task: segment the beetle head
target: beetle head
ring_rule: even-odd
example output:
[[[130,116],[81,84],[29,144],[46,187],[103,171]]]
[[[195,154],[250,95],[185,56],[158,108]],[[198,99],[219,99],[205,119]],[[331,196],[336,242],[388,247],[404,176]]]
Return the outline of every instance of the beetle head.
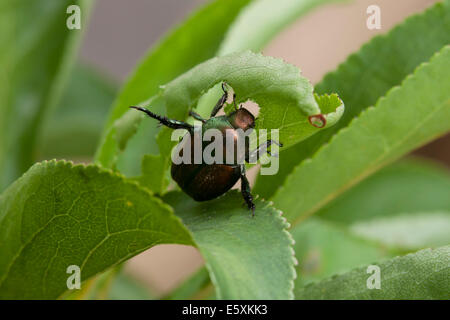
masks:
[[[242,107],[234,111],[228,115],[228,118],[230,122],[235,129],[241,128],[242,130],[246,131],[247,129],[254,128],[255,124],[255,118],[251,112],[246,109]]]

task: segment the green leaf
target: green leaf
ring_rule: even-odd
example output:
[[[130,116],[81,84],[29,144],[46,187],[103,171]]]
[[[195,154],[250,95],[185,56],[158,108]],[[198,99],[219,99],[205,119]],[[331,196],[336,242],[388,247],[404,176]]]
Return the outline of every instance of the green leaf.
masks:
[[[205,260],[206,266],[216,290],[217,299],[292,299],[293,281],[295,276],[292,243],[292,238],[286,230],[286,222],[270,204],[256,200],[256,215],[252,217],[248,209],[243,206],[242,196],[236,192],[230,192],[224,196],[212,201],[200,203],[194,201],[181,192],[172,192],[163,197],[165,201],[173,206],[177,215],[181,218],[191,232],[196,243]]]
[[[276,1],[270,0],[259,0],[251,2],[247,7],[245,7],[241,12],[228,31],[225,38],[222,43],[219,51],[219,55],[223,55],[244,50],[260,51],[273,38],[288,25],[317,6],[334,2],[340,2],[344,0],[280,0]]]
[[[170,81],[199,63],[212,57],[216,54],[225,33],[242,8],[248,4],[251,0],[216,0],[204,6],[168,35],[154,48],[146,55],[125,84],[118,97],[109,116],[104,132],[102,142],[97,152],[96,159],[102,166],[112,167],[111,159],[115,157],[114,136],[111,129],[115,121],[125,113],[130,105],[136,105],[150,98],[158,92],[159,86]],[[155,129],[149,138],[156,135]]]
[[[96,277],[95,282],[91,282],[93,288],[81,288],[81,290],[74,290],[83,293],[83,289],[87,289],[86,296],[76,297],[77,299],[102,300],[108,299],[113,300],[149,300],[154,299],[153,295],[149,289],[145,284],[139,282],[131,276],[122,272],[122,265],[112,268]],[[85,283],[89,284],[90,280]]]
[[[167,174],[167,170],[169,166],[169,163],[165,159],[160,156],[150,155],[144,155],[142,162],[142,175],[136,179],[141,185],[157,193],[160,193],[167,188],[169,181]]]
[[[372,276],[372,272],[368,273],[366,267],[357,269],[347,273],[324,280],[316,284],[312,284],[305,287],[296,289],[296,299],[449,299],[450,275],[449,263],[450,251],[450,246],[445,246],[434,250],[430,249],[423,250],[416,253],[396,258],[376,264],[380,268],[381,284],[381,289],[368,289],[367,284],[368,278]]]
[[[397,254],[402,254],[429,247],[436,247],[450,243],[448,230],[450,230],[449,219],[450,215],[441,211],[450,210],[450,201],[447,194],[450,189],[450,178],[448,171],[428,161],[415,159],[409,159],[400,161],[381,170],[348,191],[321,210],[316,215],[292,228],[291,233],[296,243],[294,247],[297,259],[300,263],[297,270],[299,276],[296,281],[296,287],[340,273],[346,272],[353,268]]]
[[[285,63],[281,60],[248,51],[211,59],[199,65],[162,87],[160,94],[152,101],[162,99],[165,103],[169,118],[182,119],[187,117],[189,109],[193,108],[204,94],[215,85],[224,81],[231,86],[236,94],[236,103],[244,102],[250,100],[260,104],[260,114],[255,128],[280,129],[280,139],[286,148],[321,130],[309,123],[308,116],[323,114],[326,121],[326,128],[332,126],[338,121],[344,110],[344,105],[336,95],[325,95],[318,97],[314,95],[312,86],[308,80],[300,75],[300,71],[295,66]]]
[[[335,223],[315,217],[311,217],[306,221],[292,228],[290,232],[295,242],[294,247],[295,254],[298,264],[296,268],[297,274],[294,287],[299,288],[313,282],[317,282],[332,275],[349,271],[354,268],[389,257],[393,257],[396,251],[382,245],[376,242],[372,242],[359,237],[350,231],[348,227],[339,225]],[[197,272],[172,292],[164,299],[209,299],[213,288],[208,274],[206,268],[200,268]]]
[[[279,129],[280,140],[286,148],[323,129],[332,126],[338,121],[344,110],[344,105],[336,95],[324,95],[320,97],[314,95],[312,87],[308,80],[300,75],[300,71],[294,66],[285,63],[281,60],[257,54],[248,51],[211,59],[199,65],[162,87],[160,93],[152,98],[146,105],[155,112],[154,104],[157,110],[166,109],[169,118],[182,119],[187,118],[188,110],[193,108],[204,94],[216,84],[225,81],[231,86],[236,94],[236,102],[251,100],[259,104],[260,110],[256,128],[273,129]],[[142,173],[158,171],[154,168],[167,168],[171,150],[173,144],[170,139],[171,129],[164,128],[160,133],[158,140],[161,157],[153,158],[149,161],[143,163]],[[133,136],[127,143],[127,149],[122,152],[122,156],[127,154],[128,163],[137,167],[137,159],[149,149],[138,142],[150,133],[145,130],[140,131],[136,120],[129,123],[129,132],[137,132],[139,137]],[[108,161],[109,165],[114,165],[118,158],[119,170],[121,161],[116,155],[121,145],[125,145],[117,136],[117,128],[113,127],[110,132],[111,136],[109,150],[114,150]],[[326,120],[326,124],[324,128],[317,128],[309,123],[308,116],[322,114]],[[157,193],[162,193],[161,186],[165,186],[164,175],[158,174],[157,182],[152,190]],[[129,117],[129,113],[137,113],[137,110],[130,110],[122,118]],[[155,121],[145,121],[155,127]],[[149,168],[145,165],[150,163]]]
[[[132,276],[122,272],[123,264],[111,268],[108,270],[82,283],[79,290],[69,290],[59,297],[60,300],[104,300],[108,299],[113,300],[150,300],[154,299],[154,295],[150,289],[144,284],[139,282]]]
[[[308,116],[323,114],[326,120],[326,128],[333,126],[339,119],[344,111],[344,105],[336,95],[326,95],[316,98],[313,93],[313,88],[309,81],[300,75],[299,69],[278,59],[247,51],[240,53],[235,53],[225,56],[211,59],[197,66],[163,87],[162,95],[166,102],[168,116],[177,119],[185,119],[189,109],[194,107],[202,95],[215,85],[223,81],[230,85],[236,95],[236,104],[250,100],[257,103],[260,108],[259,116],[256,123],[256,129],[280,129],[280,139],[286,148],[321,130],[309,123]]]
[[[73,59],[82,31],[86,26],[85,22],[89,12],[90,2],[83,0],[74,1],[70,0],[55,1],[51,0],[39,1],[10,0],[2,2],[0,12],[0,65],[2,65],[2,74],[0,81],[0,192],[30,167],[37,153],[37,142],[39,138],[39,130],[48,113],[58,100]],[[69,30],[66,26],[66,20],[69,16],[66,12],[67,6],[77,4],[81,7],[82,30]]]
[[[236,52],[248,50],[255,52],[261,51],[265,45],[283,29],[293,22],[298,18],[311,10],[315,7],[326,3],[342,1],[343,0],[283,0],[279,1],[263,0],[254,0],[242,10],[228,30],[217,54],[220,56]],[[223,93],[220,85],[217,85],[203,96],[196,107],[196,111],[205,118],[209,116],[211,109],[215,104]]]
[[[73,165],[66,162],[49,161],[34,165],[26,174],[7,189],[0,198],[0,298],[41,299],[56,298],[66,291],[67,267],[73,265],[80,266],[83,281],[155,245],[165,243],[177,243],[197,246],[202,253],[219,298],[237,299],[242,298],[279,298],[283,299],[292,298],[293,282],[295,275],[293,253],[291,245],[292,239],[286,230],[287,224],[278,211],[266,203],[256,200],[256,217],[252,218],[249,210],[244,207],[241,195],[234,192],[208,203],[195,202],[182,193],[169,193],[165,199],[175,206],[177,212],[190,231],[186,229],[178,218],[173,215],[171,208],[139,186],[110,171],[94,166]]]
[[[141,283],[137,280],[133,278],[122,273],[121,273],[112,280],[111,288],[107,299],[116,300],[148,300],[152,299],[152,295],[150,294],[148,289]]]
[[[393,89],[373,107],[369,108],[356,119],[344,130],[340,132],[311,159],[298,166],[288,178],[285,184],[278,190],[273,199],[277,207],[286,212],[288,220],[295,223],[315,212],[343,192],[380,168],[442,134],[450,130],[450,93],[447,85],[450,81],[450,46],[446,46],[427,63],[422,65],[398,87]]]
[[[70,163],[50,161],[36,164],[26,174],[7,189],[0,197],[0,288],[0,298],[41,299],[52,299],[57,297],[67,289],[66,282],[69,276],[66,272],[68,265],[78,265],[81,270],[81,279],[84,280],[157,244],[168,243],[193,244],[190,234],[178,218],[173,215],[171,208],[134,183],[126,181],[123,177],[95,166],[74,166]]]
[[[295,227],[290,231],[295,241],[294,249],[299,263],[297,270],[298,275],[295,285],[296,289],[306,284],[320,280],[338,273],[342,273],[363,265],[379,260],[383,258],[392,256],[394,251],[375,242],[365,240],[352,233],[349,228],[315,217],[311,218]]]
[[[429,247],[436,247],[450,243],[449,224],[450,200],[448,196],[448,190],[450,190],[450,176],[448,170],[428,161],[415,159],[407,159],[386,167],[347,191],[318,211],[316,215],[326,220],[337,224],[363,239],[370,240],[388,248],[406,251],[411,251]]]
[[[39,157],[43,159],[63,158],[70,159],[84,157],[93,157],[110,106],[113,101],[116,91],[115,87],[110,80],[90,66],[78,63],[74,69],[70,77],[69,82],[59,103],[55,111],[47,122],[45,122],[39,148],[40,153]]]
[[[450,212],[429,212],[431,213],[413,214],[404,214],[386,218],[380,218],[356,223],[350,226],[350,230],[355,234],[361,237],[382,243],[387,246],[411,250],[416,250],[431,247],[437,247],[450,244]]]
[[[420,213],[419,209],[440,210],[449,206],[448,193],[450,180],[447,171],[424,161],[408,160],[390,166],[378,172],[347,192],[318,213],[324,212],[321,218],[312,217],[292,229],[291,233],[296,243],[295,248],[296,256],[300,264],[297,270],[299,276],[296,281],[296,287],[339,273],[342,273],[358,266],[389,257],[395,253],[399,254],[429,247],[436,247],[450,243],[449,233],[450,227],[448,213],[430,212]],[[408,214],[403,214],[405,209],[413,211]]]
[[[281,3],[276,3],[258,0],[260,1],[253,1],[242,10],[234,16],[235,21],[231,22],[228,26],[229,30],[223,44],[221,44],[219,54],[230,52],[227,47],[229,44],[233,46],[233,50],[240,51],[257,48],[249,45],[252,41],[261,45],[267,42],[276,34],[274,31],[279,30],[288,25],[295,17],[305,13],[316,5],[324,3],[329,1],[284,1]],[[139,175],[141,164],[140,159],[147,154],[157,155],[159,153],[156,145],[149,142],[151,136],[155,136],[157,130],[142,123],[138,131],[139,137],[136,136],[132,137],[126,152],[119,157],[118,162],[117,169],[129,176],[134,176]],[[115,158],[114,133],[111,131],[105,134],[108,136],[104,141],[102,148],[103,152],[99,152],[97,158],[104,166],[113,167],[116,163],[112,160]],[[252,32],[240,35],[237,31],[240,25],[247,24],[255,14],[260,13],[265,10],[273,12],[276,8],[277,14],[272,16],[264,23],[264,27],[253,28]],[[210,112],[211,108],[216,102],[221,92],[220,86],[216,86],[214,92],[206,94],[204,98],[199,103],[203,106],[196,108],[198,112],[205,116]],[[165,107],[152,104],[153,112],[165,113]],[[160,157],[154,160],[158,167],[164,166],[164,159]],[[218,28],[213,26],[209,27],[204,26],[204,30],[208,29],[216,31],[215,36],[220,36],[217,32]],[[145,166],[142,162],[142,171],[155,171],[154,168]],[[236,35],[241,39],[238,46],[231,41]],[[163,185],[167,182],[163,180],[159,179],[158,185]],[[151,189],[159,194],[163,190],[160,189]],[[150,94],[141,98],[140,102],[148,98]],[[192,50],[198,55],[197,45]],[[177,61],[181,58],[177,56]],[[255,20],[251,23],[255,24]]]
[[[400,214],[418,214],[426,212],[433,212],[450,211],[450,199],[447,194],[450,189],[450,174],[448,170],[428,161],[416,159],[406,159],[382,169],[347,191],[318,211],[317,215],[331,221],[337,222],[341,224],[349,225],[356,223],[370,221],[374,219],[394,217]]]
[[[345,103],[346,110],[341,120],[332,128],[323,131],[287,150],[281,150],[280,157],[280,169],[277,175],[259,176],[254,188],[254,192],[267,199],[273,196],[278,186],[283,185],[286,179],[301,162],[313,156],[321,146],[330,141],[331,137],[343,128],[348,126],[350,122],[368,107],[374,105],[379,98],[387,93],[390,88],[400,85],[406,76],[412,73],[417,66],[429,60],[434,53],[450,42],[450,2],[447,0],[442,3],[438,3],[431,7],[423,13],[412,16],[391,30],[388,34],[375,37],[349,58],[334,71],[328,74],[316,87],[317,93],[336,92]]]
[[[209,295],[213,288],[210,279],[208,271],[205,267],[202,267],[198,270],[191,276],[167,296],[163,299],[172,300],[181,300],[198,299],[203,297],[204,292]]]

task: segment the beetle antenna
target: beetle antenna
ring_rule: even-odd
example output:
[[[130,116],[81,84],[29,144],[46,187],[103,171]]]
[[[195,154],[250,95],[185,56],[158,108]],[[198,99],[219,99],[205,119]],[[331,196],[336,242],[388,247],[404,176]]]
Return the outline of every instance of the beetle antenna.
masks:
[[[140,111],[145,113],[146,114],[150,117],[155,119],[161,121],[163,117],[160,116],[156,114],[145,108],[137,106],[131,106],[129,107]]]
[[[158,115],[145,108],[136,106],[131,106],[129,107],[143,112],[152,118],[158,120],[160,124],[168,127],[174,129],[186,129],[190,131],[191,131],[195,128],[193,126],[187,123],[180,121],[167,118],[168,117]]]

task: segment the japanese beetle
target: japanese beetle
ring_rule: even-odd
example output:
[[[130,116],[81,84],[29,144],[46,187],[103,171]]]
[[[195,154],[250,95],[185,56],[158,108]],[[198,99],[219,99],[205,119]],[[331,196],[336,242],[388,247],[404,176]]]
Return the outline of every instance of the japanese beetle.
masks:
[[[225,163],[217,163],[207,164],[202,161],[200,164],[196,164],[192,161],[189,163],[182,163],[178,164],[172,163],[171,170],[171,176],[177,183],[182,190],[196,201],[205,201],[213,199],[225,193],[232,188],[239,179],[241,179],[241,193],[248,207],[254,216],[255,208],[249,182],[246,176],[245,164],[236,162],[231,164]],[[234,94],[233,99],[235,110],[227,115],[220,116],[216,116],[219,111],[224,105],[228,99],[228,92],[226,88],[226,83],[222,83],[223,95],[216,104],[212,111],[209,119],[204,119],[198,114],[192,111],[189,112],[189,115],[202,122],[202,133],[211,128],[220,130],[224,136],[227,131],[232,133],[241,128],[244,132],[255,127],[255,118],[252,113],[243,107],[236,107]],[[143,112],[152,118],[158,120],[161,124],[173,129],[186,129],[192,138],[195,134],[193,125],[180,121],[166,118],[168,117],[158,115],[143,107],[131,106],[133,108]],[[245,140],[245,161],[249,163],[249,159],[258,159],[262,152],[266,151],[271,154],[267,149],[272,143],[282,146],[281,144],[273,140],[269,140],[261,145],[256,149],[252,151],[249,150],[249,141]],[[193,150],[194,146],[193,139],[188,139],[189,147]],[[236,150],[237,138],[235,138],[233,146]],[[192,156],[193,161],[193,152],[191,152]]]

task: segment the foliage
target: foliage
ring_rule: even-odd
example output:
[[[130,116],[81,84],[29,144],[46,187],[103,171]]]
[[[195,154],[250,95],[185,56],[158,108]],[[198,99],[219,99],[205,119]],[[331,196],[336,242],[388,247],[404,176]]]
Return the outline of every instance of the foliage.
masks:
[[[215,0],[202,7],[167,35],[144,57],[114,99],[115,89],[105,77],[80,64],[69,74],[81,32],[64,29],[68,1],[41,0],[31,5],[22,1],[8,1],[0,5],[0,41],[4,49],[0,54],[0,62],[5,71],[0,90],[0,298],[52,299],[57,298],[155,298],[120,272],[120,265],[134,255],[164,242],[195,246],[206,260],[203,268],[165,298],[280,299],[448,299],[450,182],[448,170],[427,162],[412,160],[396,161],[422,145],[450,131],[450,0],[438,3],[393,28],[388,34],[373,38],[314,88],[297,68],[281,60],[257,53],[282,29],[314,7],[331,0]],[[279,129],[284,148],[280,155],[280,172],[273,176],[259,176],[255,188],[256,216],[252,218],[236,190],[209,202],[197,203],[173,187],[169,178],[170,130],[161,129],[127,106],[140,105],[183,121],[191,108],[206,116],[221,94],[220,83],[225,80],[237,95],[237,102],[255,101],[260,108],[256,128]],[[83,290],[79,293],[66,291],[67,266],[80,265]],[[367,289],[367,266],[375,264],[381,268],[381,290]],[[72,159],[91,157],[98,141],[93,165],[76,165],[66,161],[35,161],[54,157]],[[320,129],[310,125],[307,116],[323,114],[328,124]],[[78,1],[86,21],[89,6],[83,1]],[[106,118],[103,132],[97,131]],[[112,102],[110,113],[106,116],[107,106]],[[81,138],[89,141],[78,145]]]
[[[70,30],[66,27],[66,8],[72,4],[78,4],[84,12],[83,20],[88,16],[89,6],[90,1],[80,0],[46,1],[6,0],[0,6],[0,20],[1,25],[0,41],[2,49],[0,56],[0,63],[2,67],[2,84],[0,92],[0,192],[31,166],[35,160],[39,138],[40,129],[59,96],[71,66],[81,34],[81,30]]]
[[[378,264],[381,271],[381,289],[367,290],[368,267],[364,267],[322,281],[296,290],[296,298],[299,299],[449,299],[448,292],[450,273],[448,266],[448,259],[450,252],[450,246],[446,246],[436,249],[428,249],[401,257],[398,257]]]

